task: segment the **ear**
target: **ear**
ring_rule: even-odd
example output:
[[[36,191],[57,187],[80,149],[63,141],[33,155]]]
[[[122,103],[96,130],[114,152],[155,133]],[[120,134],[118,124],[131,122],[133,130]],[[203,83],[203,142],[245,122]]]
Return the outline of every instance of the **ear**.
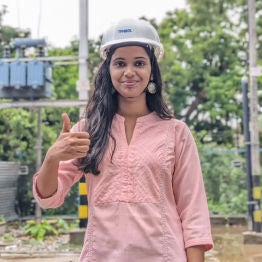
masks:
[[[151,73],[150,77],[150,81],[154,81],[154,79],[152,73]]]

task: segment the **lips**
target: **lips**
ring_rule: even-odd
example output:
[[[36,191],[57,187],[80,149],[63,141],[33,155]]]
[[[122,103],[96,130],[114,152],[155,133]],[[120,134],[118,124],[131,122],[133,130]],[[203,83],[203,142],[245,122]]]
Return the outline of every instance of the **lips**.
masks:
[[[124,81],[121,83],[125,86],[130,88],[131,87],[135,86],[137,83],[137,81]]]

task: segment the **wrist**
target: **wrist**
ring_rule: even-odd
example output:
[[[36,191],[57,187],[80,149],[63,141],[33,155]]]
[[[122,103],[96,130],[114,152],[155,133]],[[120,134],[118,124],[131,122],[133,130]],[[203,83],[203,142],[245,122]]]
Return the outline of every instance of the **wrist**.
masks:
[[[200,245],[199,246],[195,246],[189,247],[186,249],[187,258],[187,262],[204,262],[205,258],[204,260],[204,246]]]
[[[48,166],[56,167],[56,166],[58,167],[60,160],[55,154],[52,154],[52,151],[49,149],[47,152],[47,153],[44,160],[44,164],[48,164]]]

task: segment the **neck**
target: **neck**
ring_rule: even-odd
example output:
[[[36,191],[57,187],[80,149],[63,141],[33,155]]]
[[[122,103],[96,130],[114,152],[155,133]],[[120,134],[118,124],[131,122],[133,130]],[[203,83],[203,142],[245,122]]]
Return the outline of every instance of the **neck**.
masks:
[[[121,102],[119,103],[118,112],[119,114],[125,117],[135,118],[143,116],[149,114],[150,112],[146,104],[145,103],[141,104],[133,103],[132,102],[128,103],[121,103]]]

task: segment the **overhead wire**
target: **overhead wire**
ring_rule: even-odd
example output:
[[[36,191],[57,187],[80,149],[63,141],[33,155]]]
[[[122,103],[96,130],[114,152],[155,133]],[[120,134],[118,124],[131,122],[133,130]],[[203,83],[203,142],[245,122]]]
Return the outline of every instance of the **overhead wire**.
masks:
[[[17,15],[17,27],[20,28],[21,28],[20,12],[21,8],[20,10],[19,0],[16,0]]]
[[[41,30],[40,26],[41,28],[42,13],[42,0],[39,0],[39,10],[38,17],[38,21],[37,26],[38,24],[37,29],[37,38],[41,37],[40,36],[40,28]]]

